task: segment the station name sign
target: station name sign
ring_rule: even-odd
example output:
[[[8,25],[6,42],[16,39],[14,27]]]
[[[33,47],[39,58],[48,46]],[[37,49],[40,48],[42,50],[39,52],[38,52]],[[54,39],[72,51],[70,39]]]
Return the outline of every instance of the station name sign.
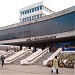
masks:
[[[57,37],[55,36],[52,36],[48,37],[39,37],[29,38],[25,40],[27,41],[37,41],[46,40],[55,39]]]

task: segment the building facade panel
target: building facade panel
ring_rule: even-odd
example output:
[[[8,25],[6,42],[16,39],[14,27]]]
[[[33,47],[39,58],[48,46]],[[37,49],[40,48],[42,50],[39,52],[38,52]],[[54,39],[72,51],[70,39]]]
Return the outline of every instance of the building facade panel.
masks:
[[[35,36],[44,35],[52,34],[59,33],[69,31],[75,30],[74,29],[74,17],[75,13],[73,12],[62,16],[60,16],[56,18],[50,19],[45,21],[39,22],[41,23],[32,24],[31,27],[31,35],[33,36],[37,35]]]
[[[72,12],[61,16],[59,16],[55,18],[45,20],[40,22],[28,24],[27,25],[19,26],[11,28],[6,29],[4,30],[0,30],[0,40],[6,40],[13,39],[24,38],[36,36],[48,35],[53,34],[65,32],[71,31],[75,30],[75,12]]]

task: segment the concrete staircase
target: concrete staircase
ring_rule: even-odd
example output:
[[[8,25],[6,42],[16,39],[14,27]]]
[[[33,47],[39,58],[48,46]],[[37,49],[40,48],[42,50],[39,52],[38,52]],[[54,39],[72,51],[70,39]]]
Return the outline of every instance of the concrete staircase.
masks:
[[[5,53],[0,54],[0,58],[3,54],[5,58],[6,58],[14,54],[15,52],[12,51],[14,50],[10,50],[7,52],[3,52]]]
[[[51,52],[47,53],[42,57],[33,64],[38,65],[43,65],[43,60],[45,60],[53,54],[54,53],[49,53]]]
[[[22,50],[18,52],[17,52],[9,57],[5,59],[4,63],[5,61],[5,64],[9,64],[13,62],[22,57],[31,52],[33,51],[30,49],[25,49],[27,50]]]
[[[14,52],[11,54],[10,54],[4,58],[7,58],[16,53]]]
[[[26,65],[30,64],[29,65],[33,64],[37,61],[47,53],[48,53],[49,49],[48,47],[43,50],[43,52],[40,48],[39,50],[35,52],[31,55],[23,60],[22,59],[20,64],[24,65],[22,64],[28,64]]]
[[[27,57],[33,53],[29,53],[27,54],[22,57],[21,57],[15,61],[10,64],[20,65],[20,60],[22,60],[26,58]]]
[[[43,65],[47,65],[48,61],[53,60],[53,58],[59,54],[62,50],[62,48],[58,48],[49,58],[43,61]]]

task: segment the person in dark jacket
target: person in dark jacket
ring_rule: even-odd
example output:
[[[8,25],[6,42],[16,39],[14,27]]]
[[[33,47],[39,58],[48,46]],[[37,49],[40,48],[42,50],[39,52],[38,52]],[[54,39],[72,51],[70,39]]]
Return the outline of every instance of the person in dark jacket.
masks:
[[[1,58],[2,66],[3,68],[5,58],[2,54]]]

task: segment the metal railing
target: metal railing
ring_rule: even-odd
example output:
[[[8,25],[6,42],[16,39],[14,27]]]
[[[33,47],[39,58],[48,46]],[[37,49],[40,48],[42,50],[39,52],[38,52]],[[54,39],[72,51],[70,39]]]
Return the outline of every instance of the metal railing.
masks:
[[[25,59],[23,60],[21,60],[21,64],[32,64],[36,61],[46,53],[47,53],[49,49],[47,48],[42,51],[40,50],[41,51],[37,50],[40,51],[38,53],[36,52]],[[35,55],[34,57],[32,56]]]
[[[31,51],[31,49],[26,49],[28,50],[22,50],[18,52],[17,52],[13,55],[9,57],[6,59],[5,58],[5,63],[8,64],[9,64],[21,57],[23,57],[23,56]]]

